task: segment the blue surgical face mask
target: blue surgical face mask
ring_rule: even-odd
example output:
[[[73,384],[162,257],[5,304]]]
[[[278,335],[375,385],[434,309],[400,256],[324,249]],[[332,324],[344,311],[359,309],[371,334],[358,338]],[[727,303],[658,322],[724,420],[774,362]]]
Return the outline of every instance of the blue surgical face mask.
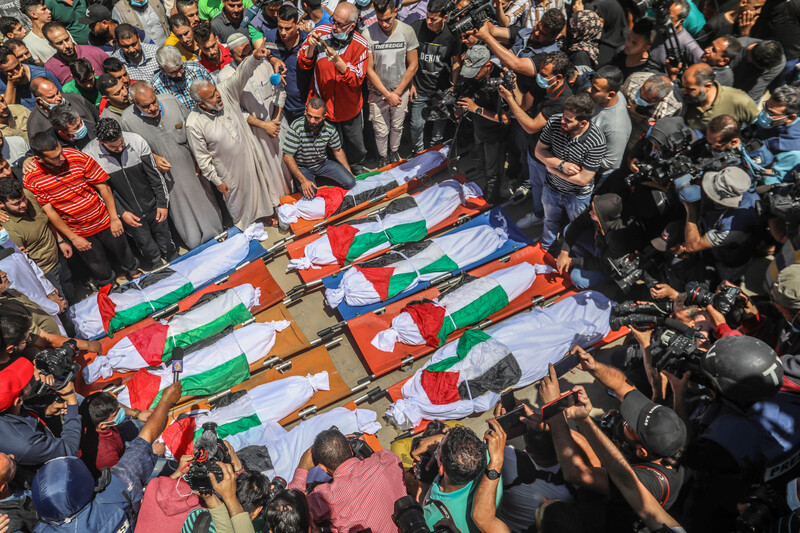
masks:
[[[4,228],[3,228],[1,229],[0,230],[0,245],[5,244],[10,238],[8,230]]]
[[[345,32],[339,33],[332,32],[331,34],[333,38],[341,41],[345,41],[347,40],[349,36],[349,32]]]
[[[73,134],[72,135],[72,139],[75,140],[83,139],[87,135],[88,131],[87,127],[86,127],[85,123],[83,123],[80,129]]]
[[[355,0],[355,4],[360,8],[364,8],[367,7],[372,0]]]
[[[117,426],[123,422],[126,418],[124,409],[120,407],[117,412],[115,418],[112,422],[107,422],[106,425],[108,427],[112,427]]]
[[[539,86],[544,89],[548,89],[551,85],[551,81],[554,80],[554,77],[548,79],[543,76],[540,73],[536,75],[536,81]]]
[[[766,109],[762,109],[757,117],[755,123],[756,121],[757,126],[768,129],[773,127],[773,119],[768,113]]]
[[[652,105],[652,104],[648,102],[641,97],[641,89],[638,89],[634,95],[634,99],[635,103],[639,106],[648,107]]]
[[[130,0],[130,4],[135,7],[142,7],[146,5],[148,0]]]

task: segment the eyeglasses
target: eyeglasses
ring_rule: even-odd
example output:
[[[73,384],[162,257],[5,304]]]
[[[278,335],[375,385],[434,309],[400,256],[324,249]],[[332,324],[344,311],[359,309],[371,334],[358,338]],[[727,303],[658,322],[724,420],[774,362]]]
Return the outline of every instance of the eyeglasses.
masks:
[[[185,71],[185,67],[186,66],[182,65],[177,69],[169,72],[165,71],[165,74],[170,77],[174,77],[184,73]]]
[[[783,114],[778,114],[774,111],[770,110],[767,106],[767,103],[765,102],[762,107],[772,119],[780,119],[785,117],[787,115]]]
[[[346,28],[352,25],[354,23],[350,22],[347,22],[343,23],[334,19],[332,21],[332,27],[341,29]]]

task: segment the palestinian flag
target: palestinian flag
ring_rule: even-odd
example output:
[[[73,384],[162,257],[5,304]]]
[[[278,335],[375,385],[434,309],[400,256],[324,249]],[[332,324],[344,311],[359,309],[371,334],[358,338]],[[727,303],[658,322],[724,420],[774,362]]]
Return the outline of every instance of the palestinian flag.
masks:
[[[544,265],[532,265],[525,262],[493,272],[482,278],[476,278],[465,275],[460,283],[441,295],[438,301],[425,300],[410,303],[392,321],[392,327],[377,334],[371,343],[377,348],[391,353],[398,341],[408,345],[421,345],[426,344],[434,348],[441,346],[452,332],[478,323],[503,308],[531,287],[538,273],[553,272],[554,268]]]
[[[444,273],[459,269],[492,254],[508,240],[505,230],[487,225],[479,225],[429,240],[410,244],[402,252],[393,252],[356,265],[344,273],[338,287],[326,290],[326,300],[329,306],[336,307],[343,301],[352,306],[362,306],[388,300],[421,282],[433,279]]]
[[[442,222],[469,199],[480,196],[481,192],[477,186],[471,183],[463,184],[455,180],[447,180],[414,196],[397,198],[388,204],[386,208],[378,213],[346,223],[330,226],[325,236],[308,244],[305,249],[305,257],[290,260],[287,270],[312,268],[316,265],[335,264],[344,265],[355,261],[362,257],[379,252],[397,244],[419,241],[426,237],[430,229]]]
[[[491,409],[500,399],[500,392],[510,386],[517,388],[526,386],[546,376],[548,364],[557,362],[576,344],[587,347],[602,339],[609,331],[608,319],[613,303],[599,292],[584,291],[546,308],[537,308],[529,312],[521,313],[483,331],[467,330],[462,337],[446,344],[438,349],[427,364],[402,386],[402,398],[393,403],[385,414],[393,424],[404,429],[414,427],[424,419],[458,419]]]
[[[233,269],[246,259],[250,250],[250,241],[254,239],[263,240],[267,236],[261,223],[252,225],[243,232],[234,235],[220,243],[215,243],[196,253],[119,287],[105,286],[96,294],[71,307],[70,314],[80,337],[91,338],[107,333],[111,337],[115,332],[179,301],[225,273]]]
[[[277,333],[290,325],[287,320],[265,323],[254,323],[233,331],[232,326],[213,336],[186,347],[183,363],[184,369],[180,377],[184,396],[205,396],[219,392],[250,378],[249,365],[266,356],[274,345]],[[124,389],[119,393],[118,398],[121,403],[135,409],[147,409],[155,406],[160,398],[162,390],[174,382],[172,369],[163,364],[155,369],[141,368],[126,384]]]
[[[106,356],[99,356],[83,370],[84,381],[89,384],[102,378],[110,378],[114,371],[127,372],[150,366],[157,366],[168,360],[175,346],[185,347],[220,332],[229,326],[237,325],[252,318],[249,309],[258,305],[261,290],[248,283],[233,288],[207,293],[188,309],[173,316],[167,321],[157,322],[128,335],[111,348]]]
[[[428,151],[398,166],[386,171],[363,174],[358,177],[355,186],[349,190],[338,187],[327,187],[318,190],[315,198],[310,199],[302,198],[292,204],[285,204],[278,207],[279,222],[284,229],[299,219],[312,220],[324,219],[380,197],[386,193],[424,174],[440,165],[445,159],[449,149],[446,147],[439,151]]]
[[[193,453],[193,443],[202,431],[202,425],[207,422],[214,422],[218,424],[217,430],[219,437],[230,441],[232,437],[241,442],[265,442],[263,427],[267,422],[277,422],[303,406],[318,390],[329,390],[328,372],[324,371],[313,375],[288,377],[258,386],[246,391],[238,391],[222,398],[210,412],[180,420],[169,425],[163,433],[163,438],[174,458]]]

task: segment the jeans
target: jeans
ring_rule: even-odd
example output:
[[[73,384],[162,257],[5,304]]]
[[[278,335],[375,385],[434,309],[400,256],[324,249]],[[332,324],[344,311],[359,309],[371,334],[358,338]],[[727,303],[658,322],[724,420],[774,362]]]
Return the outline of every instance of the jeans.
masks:
[[[114,281],[116,276],[109,259],[109,254],[115,258],[124,272],[131,273],[138,268],[136,259],[128,244],[127,237],[123,234],[117,237],[113,236],[110,227],[91,236],[83,237],[91,243],[91,249],[84,251],[76,251],[88,268],[91,274],[102,286]]]
[[[595,285],[604,283],[610,280],[611,276],[606,272],[577,267],[570,270],[570,277],[574,286],[579,289],[583,290]],[[603,256],[602,252],[597,246],[594,240],[594,232],[585,232],[580,235],[578,239],[570,249],[570,255],[577,258],[596,257],[598,258]]]
[[[364,142],[363,125],[362,113],[358,113],[356,116],[349,120],[333,123],[340,136],[342,144],[344,150],[351,168],[363,165],[367,152]]]
[[[392,107],[385,101],[382,95],[370,90],[368,99],[371,120],[376,138],[377,149],[380,157],[386,157],[389,152],[395,152],[399,149],[409,96],[408,89],[402,94],[400,106]]]
[[[419,95],[410,103],[411,121],[410,125],[411,131],[411,143],[414,150],[418,153],[426,148],[440,143],[444,137],[445,130],[447,123],[447,119],[438,120],[433,122],[430,144],[426,145],[424,142],[424,129],[427,122],[422,116],[422,111],[428,104],[431,100],[433,95]]]
[[[177,255],[177,249],[172,238],[167,221],[157,222],[155,210],[139,216],[141,226],[136,227],[125,225],[125,232],[132,237],[138,248],[144,262],[143,269],[152,270],[158,267],[162,257],[168,262]]]
[[[542,191],[545,186],[546,170],[544,165],[534,158],[526,148],[529,177],[531,188],[531,195],[533,206],[533,213],[540,219],[544,219],[544,209],[542,203]]]
[[[571,223],[590,203],[591,193],[580,196],[573,194],[567,194],[558,192],[546,185],[543,187],[542,200],[544,215],[543,232],[540,242],[543,248],[547,251],[553,245],[562,227],[562,222],[565,214]]]
[[[305,178],[315,183],[317,177],[324,177],[333,180],[340,186],[346,189],[351,189],[355,184],[355,179],[351,173],[337,161],[328,160],[319,166],[313,169],[306,167],[298,167]],[[299,189],[299,183],[295,180],[295,187]]]

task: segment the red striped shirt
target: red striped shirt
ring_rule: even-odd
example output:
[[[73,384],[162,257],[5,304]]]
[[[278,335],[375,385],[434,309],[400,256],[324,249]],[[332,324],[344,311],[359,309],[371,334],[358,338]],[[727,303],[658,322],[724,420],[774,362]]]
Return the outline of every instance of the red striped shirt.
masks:
[[[24,186],[32,192],[40,205],[51,204],[68,226],[79,236],[88,237],[106,229],[110,226],[110,218],[106,207],[97,191],[92,185],[106,182],[109,178],[106,172],[89,156],[75,149],[64,148],[63,152],[66,162],[61,171],[55,174],[41,166],[37,160],[37,170],[25,175],[23,179]]]

